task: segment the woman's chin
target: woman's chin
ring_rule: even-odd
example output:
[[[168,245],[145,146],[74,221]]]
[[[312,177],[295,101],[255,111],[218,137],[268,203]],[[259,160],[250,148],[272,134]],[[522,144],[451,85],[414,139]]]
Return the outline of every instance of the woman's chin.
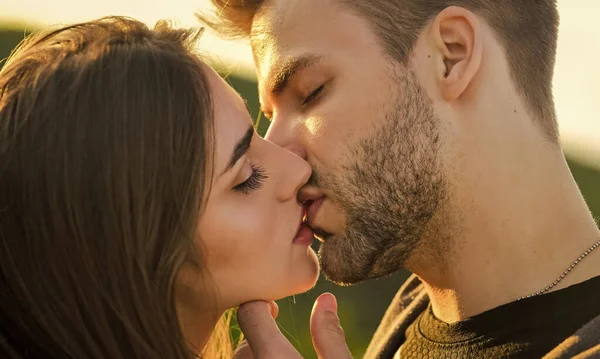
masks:
[[[313,253],[307,258],[297,265],[293,271],[291,276],[280,289],[282,289],[277,297],[269,300],[277,300],[304,293],[314,288],[319,278],[320,270],[317,257],[313,250],[309,250]]]
[[[293,280],[294,286],[290,288],[288,296],[299,294],[309,291],[315,286],[319,278],[320,270],[318,259],[316,253],[310,247],[307,252],[307,256],[301,265],[299,265],[295,272],[295,280]]]
[[[263,285],[254,287],[252,291],[254,294],[248,293],[242,297],[241,301],[237,302],[236,306],[245,302],[257,300],[267,301],[275,301],[306,292],[314,288],[319,278],[320,270],[317,255],[312,249],[308,248],[306,252],[303,253],[301,257],[295,257],[284,271],[272,269],[271,273],[286,273],[286,275],[279,277],[267,282],[263,281]],[[241,294],[238,290],[238,295]]]

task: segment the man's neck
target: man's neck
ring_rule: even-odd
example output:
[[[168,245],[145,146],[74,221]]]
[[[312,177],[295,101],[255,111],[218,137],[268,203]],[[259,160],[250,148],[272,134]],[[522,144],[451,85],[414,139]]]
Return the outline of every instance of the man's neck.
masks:
[[[554,282],[579,256],[600,239],[600,233],[572,177],[560,150],[541,154],[534,149],[527,152],[521,152],[518,163],[494,163],[493,167],[488,167],[484,174],[476,172],[473,178],[460,178],[465,187],[459,189],[454,200],[468,204],[459,209],[460,215],[454,237],[450,234],[451,248],[447,248],[441,266],[416,267],[414,271],[424,282],[429,294],[434,312],[438,318],[446,322],[456,322],[513,301],[523,296],[538,292]],[[558,290],[600,275],[600,248],[590,254],[552,289]],[[485,160],[493,163],[495,159],[484,156]]]

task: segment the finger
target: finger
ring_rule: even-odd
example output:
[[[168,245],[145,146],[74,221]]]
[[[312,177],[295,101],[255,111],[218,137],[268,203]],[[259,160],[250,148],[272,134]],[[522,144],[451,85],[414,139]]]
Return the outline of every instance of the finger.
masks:
[[[270,308],[270,312],[273,319],[275,319],[278,317],[279,309],[278,305],[276,302],[272,301],[270,303],[269,301]]]
[[[341,359],[352,358],[346,343],[344,332],[341,326],[337,313],[338,306],[335,296],[329,293],[323,293],[316,301],[311,314],[310,325],[311,336],[318,358],[323,359]]]
[[[240,327],[256,359],[287,358],[301,358],[299,354],[287,340],[280,331],[274,319],[278,311],[269,303],[261,301],[257,301],[242,304],[239,308],[237,316]]]
[[[245,339],[237,348],[234,353],[232,357],[232,359],[253,359],[255,358],[251,349],[247,341]]]
[[[247,340],[243,340],[240,344],[236,349],[233,355],[232,359],[253,359],[255,358],[251,348]],[[269,310],[271,315],[273,319],[277,318],[279,312],[279,308],[276,302],[272,301],[269,304]]]

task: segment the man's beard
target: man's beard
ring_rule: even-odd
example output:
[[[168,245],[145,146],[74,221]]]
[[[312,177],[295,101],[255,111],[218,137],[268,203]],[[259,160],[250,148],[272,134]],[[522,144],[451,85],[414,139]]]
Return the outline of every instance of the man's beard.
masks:
[[[439,119],[434,112],[433,104],[411,71],[404,71],[395,78],[394,85],[399,86],[401,93],[394,98],[383,118],[376,120],[374,133],[350,146],[347,157],[335,173],[315,169],[313,181],[317,186],[332,190],[330,197],[346,214],[346,227],[344,233],[332,235],[324,234],[325,240],[318,252],[324,275],[331,281],[341,284],[353,284],[367,279],[388,275],[402,268],[406,262],[423,244],[423,236],[429,223],[444,203],[446,187],[439,156],[440,148]]]

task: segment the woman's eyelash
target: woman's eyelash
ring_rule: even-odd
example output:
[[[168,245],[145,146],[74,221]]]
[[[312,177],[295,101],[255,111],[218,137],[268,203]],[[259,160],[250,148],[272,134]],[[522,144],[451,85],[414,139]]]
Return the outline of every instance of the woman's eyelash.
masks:
[[[268,177],[262,167],[255,165],[251,165],[252,170],[252,174],[248,178],[248,179],[241,183],[235,186],[233,189],[234,190],[241,193],[247,194],[252,191],[260,189],[264,182]]]
[[[305,105],[309,103],[317,97],[324,89],[324,86],[326,85],[321,85],[306,97],[303,102],[302,105]]]

